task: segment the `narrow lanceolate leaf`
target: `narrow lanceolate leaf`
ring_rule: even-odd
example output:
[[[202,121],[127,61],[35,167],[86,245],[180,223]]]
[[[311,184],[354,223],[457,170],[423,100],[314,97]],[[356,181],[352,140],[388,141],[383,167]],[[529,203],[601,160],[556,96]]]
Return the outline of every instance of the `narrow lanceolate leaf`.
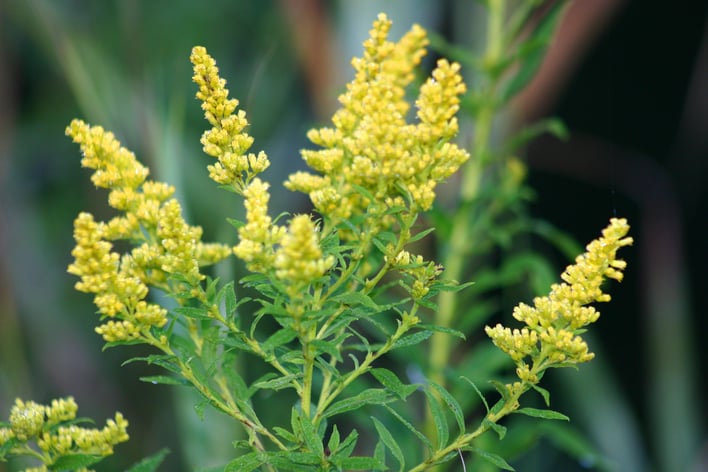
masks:
[[[432,335],[432,331],[420,331],[410,335],[402,337],[394,343],[393,348],[395,349],[414,345],[426,340]]]
[[[322,439],[318,435],[316,430],[310,419],[307,416],[299,415],[299,419],[305,443],[309,450],[311,452],[319,456],[323,456],[324,450]]]
[[[501,457],[497,455],[484,450],[472,447],[464,448],[471,451],[487,461],[493,464],[503,470],[512,471],[516,470]]]
[[[253,387],[260,389],[265,389],[278,390],[289,387],[294,387],[294,382],[302,376],[302,374],[291,374],[269,380],[254,383]]]
[[[180,307],[173,310],[175,314],[184,316],[189,318],[207,320],[211,318],[206,307]]]
[[[419,387],[416,385],[407,385],[401,382],[397,375],[388,369],[380,368],[375,368],[370,371],[371,373],[384,387],[398,396],[403,400],[404,400]]]
[[[349,411],[355,410],[365,405],[370,404],[382,405],[393,401],[393,399],[385,389],[368,389],[353,397],[344,399],[334,403],[326,410],[324,417],[329,417]]]
[[[156,453],[144,459],[130,467],[126,472],[153,472],[157,471],[159,466],[163,461],[170,450],[164,448]]]
[[[74,470],[84,468],[92,465],[100,461],[103,457],[98,455],[78,454],[72,454],[63,456],[57,459],[53,465],[53,470]]]
[[[551,405],[550,404],[550,395],[549,391],[537,385],[532,385],[532,388],[540,394],[543,398],[546,405],[547,406]]]
[[[461,434],[465,433],[465,423],[464,416],[462,408],[457,400],[444,388],[438,384],[434,382],[430,382],[430,384],[437,392],[448,407],[452,412],[458,425]]]
[[[522,408],[515,411],[514,413],[522,414],[528,416],[546,419],[562,420],[569,421],[569,417],[559,412],[551,410],[544,409],[528,408]]]
[[[365,470],[369,471],[374,470],[384,470],[386,467],[382,462],[372,457],[354,456],[345,458],[337,462],[337,465],[343,470]]]
[[[466,336],[460,331],[450,328],[435,325],[431,324],[419,324],[415,326],[418,328],[448,334],[459,338],[465,340]]]
[[[436,429],[437,437],[437,448],[442,449],[447,444],[449,437],[449,430],[444,410],[433,393],[430,388],[426,388],[424,391],[428,401]]]
[[[473,381],[464,376],[461,376],[461,378],[469,383],[474,389],[477,394],[480,398],[484,405],[487,412],[489,412],[489,406],[485,398],[479,389]]]
[[[277,331],[272,335],[263,343],[262,347],[265,352],[269,352],[278,347],[287,343],[291,341],[296,337],[297,337],[297,333],[293,329],[289,328],[282,328]]]
[[[388,405],[383,406],[395,417],[409,430],[423,443],[431,450],[433,449],[432,443],[430,441],[424,434],[419,431],[409,422],[400,415],[396,410],[392,408]]]
[[[145,376],[138,379],[147,383],[157,384],[176,385],[189,385],[189,382],[183,379],[173,377],[165,376]]]
[[[226,472],[249,472],[255,470],[266,462],[266,458],[263,454],[256,452],[251,452],[235,459],[227,464],[224,470]]]
[[[372,419],[380,439],[391,452],[391,453],[400,465],[399,471],[403,472],[405,465],[403,452],[391,433],[379,420],[372,416]]]
[[[374,302],[369,296],[364,294],[360,292],[345,292],[332,298],[331,301],[354,307],[363,306],[371,309],[377,311],[380,309],[379,305]]]
[[[327,447],[331,454],[336,452],[339,447],[340,441],[340,437],[338,429],[335,423],[332,432],[328,441]]]

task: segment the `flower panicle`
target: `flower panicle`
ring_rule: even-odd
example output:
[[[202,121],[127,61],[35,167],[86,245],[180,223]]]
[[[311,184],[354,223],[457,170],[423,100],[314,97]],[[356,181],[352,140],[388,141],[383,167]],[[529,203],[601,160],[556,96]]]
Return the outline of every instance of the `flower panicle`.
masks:
[[[220,77],[218,68],[215,61],[203,46],[195,46],[190,56],[194,71],[193,80],[198,86],[196,97],[201,101],[206,120],[213,126],[200,137],[204,152],[217,159],[217,162],[208,166],[210,178],[216,182],[232,189],[238,193],[242,193],[253,178],[271,165],[266,154],[262,151],[258,153],[249,152],[254,140],[245,130],[248,125],[245,111],[236,109],[239,104],[238,100],[228,98],[229,91],[226,87],[226,80]]]
[[[599,312],[589,303],[610,301],[610,296],[602,291],[601,285],[607,277],[621,282],[626,262],[617,258],[617,251],[621,248],[632,244],[633,240],[628,236],[629,226],[625,219],[612,218],[600,237],[587,245],[586,252],[576,258],[575,264],[568,266],[561,276],[563,283],[552,285],[549,295],[535,298],[532,306],[522,303],[515,307],[512,316],[526,325],[521,329],[511,329],[498,324],[494,327],[486,326],[485,331],[497,346],[509,355],[517,365],[517,373],[522,382],[535,384],[544,370],[550,367],[573,365],[591,360],[594,356],[580,335],[584,327],[599,319]]]
[[[448,141],[458,133],[457,114],[460,98],[466,89],[461,77],[459,64],[441,60],[421,89],[416,103],[418,123],[410,125],[405,119],[410,106],[406,98],[406,89],[414,79],[413,71],[422,61],[428,41],[425,30],[416,25],[395,44],[387,39],[392,22],[382,13],[374,23],[369,38],[364,44],[364,56],[352,60],[355,76],[339,99],[342,106],[332,117],[332,127],[309,130],[308,137],[320,150],[302,150],[302,157],[311,169],[321,175],[299,172],[291,175],[285,185],[292,190],[307,193],[318,212],[326,218],[345,219],[354,214],[383,211],[370,200],[385,202],[388,208],[408,205],[412,211],[427,210],[433,205],[436,185],[455,172],[469,157],[467,151]]]
[[[76,290],[94,294],[94,301],[101,316],[111,320],[96,329],[106,342],[128,341],[148,337],[150,330],[164,327],[167,322],[167,311],[158,305],[145,301],[151,286],[177,291],[181,288],[171,284],[170,279],[175,274],[192,286],[204,279],[199,267],[217,262],[231,254],[229,246],[218,244],[205,244],[201,242],[201,227],[187,225],[183,218],[181,208],[174,196],[174,187],[147,179],[148,170],[138,162],[133,153],[123,148],[113,134],[98,126],[91,126],[80,120],[74,120],[65,131],[81,148],[83,154],[82,165],[95,170],[92,179],[96,185],[109,189],[108,204],[123,213],[107,222],[96,221],[91,213],[81,212],[74,222],[74,237],[76,245],[72,252],[74,259],[67,271],[80,277]],[[114,250],[114,240],[127,240],[137,244],[132,250],[121,254]]]

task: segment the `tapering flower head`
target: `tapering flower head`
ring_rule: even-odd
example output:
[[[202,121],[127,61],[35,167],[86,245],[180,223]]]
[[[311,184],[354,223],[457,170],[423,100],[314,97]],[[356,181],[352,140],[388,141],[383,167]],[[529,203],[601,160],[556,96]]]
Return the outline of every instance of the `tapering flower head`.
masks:
[[[339,99],[342,106],[332,117],[333,128],[312,129],[307,137],[322,150],[302,150],[302,155],[308,166],[321,175],[299,172],[291,175],[285,186],[289,189],[308,193],[315,207],[323,216],[337,219],[373,211],[384,211],[375,206],[375,202],[385,202],[386,206],[410,205],[414,211],[429,209],[434,201],[436,185],[457,170],[468,157],[467,152],[448,141],[459,131],[455,115],[459,108],[459,97],[466,89],[459,73],[460,65],[440,60],[431,77],[422,87],[416,103],[418,124],[408,124],[406,118],[410,105],[405,98],[406,87],[414,80],[413,71],[424,55],[428,41],[424,30],[416,25],[396,43],[387,40],[391,23],[382,13],[375,22],[369,38],[364,44],[364,56],[351,61],[357,74]]]
[[[297,215],[291,221],[287,232],[283,237],[281,245],[276,252],[274,264],[276,271],[276,277],[288,284],[293,295],[297,295],[299,290],[324,274],[334,264],[334,256],[323,257],[319,239],[320,234],[315,225],[308,215]]]
[[[602,291],[601,286],[606,277],[621,281],[626,263],[615,256],[620,247],[632,245],[632,238],[627,236],[629,228],[626,219],[612,218],[608,227],[604,229],[600,238],[591,242],[586,248],[587,252],[577,257],[574,265],[568,266],[561,276],[565,283],[554,284],[548,296],[535,298],[532,306],[521,303],[514,309],[513,317],[527,325],[522,329],[512,330],[501,325],[484,329],[497,346],[509,355],[518,365],[517,373],[522,381],[529,381],[548,367],[577,364],[591,360],[594,356],[583,339],[579,335],[584,327],[598,319],[599,313],[594,307],[586,305],[595,302],[605,302],[610,300],[610,296]],[[530,367],[525,361],[530,358],[534,364]]]
[[[225,79],[221,78],[215,61],[207,52],[204,47],[198,46],[193,48],[190,58],[194,72],[193,80],[199,87],[196,97],[201,100],[206,119],[213,127],[202,135],[201,141],[205,153],[216,158],[218,162],[208,166],[210,178],[220,184],[227,186],[240,193],[257,174],[264,171],[270,164],[264,151],[257,154],[248,152],[254,140],[244,131],[248,124],[244,110],[234,113],[239,103],[237,99],[229,99]]]

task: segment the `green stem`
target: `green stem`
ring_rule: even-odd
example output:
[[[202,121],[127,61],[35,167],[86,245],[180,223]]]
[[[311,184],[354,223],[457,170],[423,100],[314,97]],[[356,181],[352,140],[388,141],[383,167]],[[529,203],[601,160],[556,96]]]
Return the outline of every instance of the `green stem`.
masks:
[[[460,280],[464,274],[467,253],[474,242],[470,240],[474,232],[471,219],[475,213],[471,204],[478,196],[484,172],[491,159],[490,145],[493,122],[498,108],[495,99],[499,78],[494,69],[502,57],[504,47],[504,20],[506,8],[506,0],[490,0],[488,5],[489,17],[484,61],[487,70],[488,84],[478,93],[481,98],[480,106],[473,117],[475,125],[475,137],[471,157],[462,169],[462,178],[460,188],[460,203],[453,217],[452,232],[443,261],[447,280]],[[431,339],[429,358],[430,379],[443,386],[446,384],[444,372],[449,362],[451,350],[451,337],[444,333],[434,333]],[[453,326],[457,308],[457,293],[445,291],[439,295],[435,324],[442,327],[448,328]],[[435,430],[433,419],[428,411],[425,430],[432,434]]]
[[[307,334],[307,339],[304,340],[303,345],[303,356],[304,360],[303,373],[303,387],[301,395],[301,406],[304,417],[310,418],[310,412],[313,374],[315,358],[312,343],[316,338],[317,334],[316,329],[316,325],[312,325]]]
[[[448,280],[458,280],[463,274],[465,253],[470,246],[470,203],[478,196],[484,168],[489,163],[491,131],[496,110],[494,98],[499,80],[491,79],[486,90],[481,94],[488,98],[484,100],[474,118],[475,126],[475,138],[471,159],[464,165],[460,191],[460,203],[453,219],[453,230],[444,260],[445,273]],[[505,11],[505,0],[489,0],[489,24],[485,57],[485,62],[491,67],[501,58],[503,43],[503,22]],[[431,341],[431,378],[441,384],[445,384],[442,371],[448,362],[450,348],[449,343],[450,337],[442,333],[435,333]],[[440,296],[436,324],[445,327],[451,327],[454,318],[456,306],[456,292],[442,292]]]
[[[451,443],[445,447],[435,451],[432,455],[412,469],[408,472],[420,472],[434,467],[447,456],[451,453],[462,450],[468,446],[477,438],[489,430],[493,424],[495,424],[504,417],[518,409],[518,399],[530,387],[525,383],[522,388],[517,389],[506,401],[502,400],[496,405],[490,409],[478,427],[473,432],[460,435]]]
[[[343,390],[355,380],[368,371],[371,365],[378,359],[392,349],[396,342],[416,324],[408,322],[404,320],[395,332],[377,352],[369,352],[359,366],[355,369],[344,375],[341,380],[332,391],[327,393],[323,392],[319,402],[317,411],[313,418],[313,424],[317,427],[319,423],[323,418],[323,414],[328,406],[334,401]],[[416,302],[412,308],[408,319],[414,319],[419,306]]]

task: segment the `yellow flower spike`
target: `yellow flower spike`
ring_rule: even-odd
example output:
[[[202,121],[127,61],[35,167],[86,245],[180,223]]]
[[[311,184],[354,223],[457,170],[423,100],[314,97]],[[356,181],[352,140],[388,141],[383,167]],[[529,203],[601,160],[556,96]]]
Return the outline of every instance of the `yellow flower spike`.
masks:
[[[193,47],[190,58],[194,72],[193,80],[199,87],[196,97],[201,100],[206,119],[212,125],[212,129],[205,132],[201,139],[204,152],[219,161],[208,166],[210,178],[220,184],[230,186],[238,192],[242,192],[255,175],[264,171],[270,164],[264,151],[257,154],[247,153],[253,142],[253,138],[244,131],[248,125],[246,114],[242,109],[234,114],[239,103],[237,99],[229,99],[225,80],[220,77],[216,63],[203,46]]]
[[[281,245],[275,253],[274,266],[276,270],[276,276],[291,287],[295,295],[301,286],[305,286],[325,274],[334,262],[334,256],[323,257],[322,251],[319,244],[319,233],[315,224],[308,215],[296,215],[291,221],[287,232],[281,240]]]
[[[254,178],[242,192],[245,198],[246,216],[246,224],[239,229],[240,243],[233,248],[233,253],[238,257],[246,262],[249,270],[257,272],[263,272],[271,268],[275,259],[274,247],[281,239],[286,229],[273,224],[268,212],[268,204],[270,197],[268,190],[269,185],[258,178]]]
[[[423,58],[428,41],[425,30],[416,25],[396,43],[387,40],[391,23],[383,13],[375,21],[368,40],[364,44],[364,56],[352,61],[356,76],[339,99],[342,106],[332,117],[333,128],[323,128],[309,131],[308,138],[323,150],[302,150],[302,157],[311,169],[322,174],[321,178],[309,178],[302,171],[291,175],[286,184],[287,189],[308,193],[315,208],[326,218],[337,220],[356,214],[384,213],[387,208],[375,208],[358,188],[362,187],[389,206],[410,206],[412,211],[427,210],[433,205],[436,185],[457,170],[469,156],[467,152],[448,141],[457,133],[458,125],[454,116],[459,108],[459,96],[466,91],[457,64],[440,61],[431,78],[422,86],[417,102],[419,124],[408,124],[405,119],[411,104],[405,99],[406,88],[414,78],[413,72]],[[378,217],[379,224],[386,226],[396,220]]]
[[[586,343],[578,334],[578,330],[599,319],[599,312],[589,303],[610,301],[610,296],[602,291],[601,286],[605,278],[612,278],[621,282],[626,263],[616,258],[617,251],[622,247],[632,244],[632,238],[626,236],[629,230],[626,219],[612,218],[600,237],[586,246],[587,252],[576,258],[575,264],[568,266],[561,276],[563,283],[553,284],[548,296],[535,298],[532,306],[521,303],[513,310],[513,317],[527,325],[521,330],[511,330],[500,325],[484,328],[487,334],[497,346],[509,355],[517,365],[517,374],[523,382],[534,384],[539,373],[549,367],[587,362],[594,357]],[[524,359],[528,358],[533,361],[530,367]]]
[[[148,170],[138,162],[133,153],[122,147],[113,134],[98,126],[92,127],[80,120],[73,120],[66,130],[67,135],[71,136],[74,142],[79,143],[84,156],[81,162],[82,166],[93,169],[95,171],[91,179],[96,186],[106,188],[138,188],[145,180],[148,174]]]

